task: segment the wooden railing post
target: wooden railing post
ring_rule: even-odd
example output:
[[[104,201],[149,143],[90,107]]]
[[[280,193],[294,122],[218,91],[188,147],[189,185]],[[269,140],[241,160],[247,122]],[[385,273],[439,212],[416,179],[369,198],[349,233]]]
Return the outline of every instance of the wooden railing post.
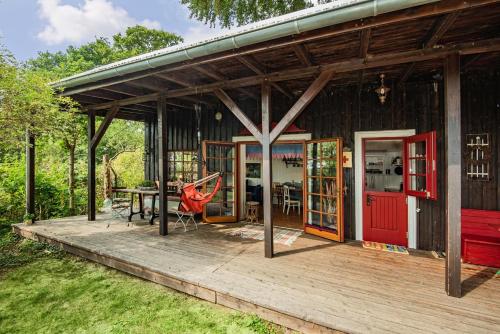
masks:
[[[95,111],[89,109],[88,114],[88,126],[87,130],[88,138],[88,174],[87,179],[88,195],[87,212],[89,221],[95,221],[96,215],[96,172],[95,168],[96,166],[96,151],[95,147],[92,142],[95,134]]]
[[[167,109],[166,98],[162,96],[158,99],[157,106],[158,130],[159,146],[159,220],[160,226],[159,233],[163,236],[168,235],[168,198],[167,194],[168,172],[168,144],[167,137],[168,139],[167,126]]]
[[[26,190],[26,213],[34,216],[35,212],[35,138],[28,129],[26,132],[26,170],[25,181]]]
[[[460,61],[459,54],[457,53],[447,57],[445,64],[445,124],[446,162],[446,186],[445,190],[446,198],[446,263],[445,284],[447,294],[454,297],[461,297],[461,154],[462,150],[461,143],[461,104],[460,81]]]
[[[273,247],[273,233],[272,210],[272,144],[270,135],[271,129],[272,114],[271,111],[271,88],[268,82],[264,82],[262,85],[262,92],[261,96],[262,100],[262,153],[263,151],[262,168],[263,196],[263,214],[265,237],[265,257],[269,258],[273,257],[274,252]]]

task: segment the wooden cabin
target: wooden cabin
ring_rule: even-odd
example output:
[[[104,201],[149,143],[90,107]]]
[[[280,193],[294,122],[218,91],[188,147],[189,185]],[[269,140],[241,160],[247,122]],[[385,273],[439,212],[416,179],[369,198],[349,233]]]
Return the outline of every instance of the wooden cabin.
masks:
[[[273,257],[272,228],[278,214],[273,209],[273,179],[277,178],[274,166],[284,161],[272,155],[279,145],[300,145],[299,153],[295,154],[294,181],[302,185],[301,215],[295,214],[305,232],[338,242],[349,240],[371,241],[399,245],[419,250],[441,252],[446,256],[446,290],[450,296],[461,296],[461,253],[487,265],[498,263],[499,246],[500,174],[500,2],[491,0],[460,1],[450,0],[379,1],[335,2],[257,23],[200,43],[172,47],[98,68],[60,81],[55,85],[81,104],[89,119],[89,191],[88,220],[95,220],[95,149],[113,118],[144,121],[146,150],[145,174],[148,179],[160,181],[160,235],[168,235],[166,181],[179,176],[188,179],[220,171],[224,173],[223,188],[214,202],[207,206],[203,217],[206,222],[236,222],[244,217],[247,198],[247,168],[259,168],[259,182],[262,188],[262,220],[265,227],[265,257]],[[251,145],[260,147],[259,166],[247,166],[247,151]],[[95,117],[105,117],[99,128],[95,128]],[[462,208],[466,218],[462,235]]]

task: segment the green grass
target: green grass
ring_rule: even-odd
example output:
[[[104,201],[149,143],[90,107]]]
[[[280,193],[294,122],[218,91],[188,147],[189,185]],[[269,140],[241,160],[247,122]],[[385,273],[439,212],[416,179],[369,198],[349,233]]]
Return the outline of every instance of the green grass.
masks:
[[[63,253],[46,245],[18,238],[11,233],[9,225],[5,223],[0,223],[0,333],[281,333],[283,330],[264,321],[256,316],[233,311],[174,291],[166,288],[78,258]]]

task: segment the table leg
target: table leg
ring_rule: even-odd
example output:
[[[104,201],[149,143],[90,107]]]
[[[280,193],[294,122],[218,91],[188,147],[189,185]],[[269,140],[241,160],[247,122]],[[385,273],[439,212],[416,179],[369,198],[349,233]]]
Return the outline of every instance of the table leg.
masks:
[[[134,193],[131,193],[130,208],[130,214],[128,218],[128,221],[131,222],[132,218],[132,217],[134,214],[133,210],[134,198]]]
[[[155,212],[156,196],[157,195],[153,195],[152,198],[151,216],[149,224],[152,225],[154,224],[154,220],[156,217]]]
[[[139,198],[139,211],[141,219],[144,219],[144,198],[143,194],[138,194]]]

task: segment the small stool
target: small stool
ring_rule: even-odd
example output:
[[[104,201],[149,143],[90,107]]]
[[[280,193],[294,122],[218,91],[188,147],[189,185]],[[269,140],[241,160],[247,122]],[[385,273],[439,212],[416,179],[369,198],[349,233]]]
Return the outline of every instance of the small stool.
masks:
[[[258,223],[258,210],[259,204],[258,202],[250,201],[246,203],[246,221],[251,223],[254,222]]]

